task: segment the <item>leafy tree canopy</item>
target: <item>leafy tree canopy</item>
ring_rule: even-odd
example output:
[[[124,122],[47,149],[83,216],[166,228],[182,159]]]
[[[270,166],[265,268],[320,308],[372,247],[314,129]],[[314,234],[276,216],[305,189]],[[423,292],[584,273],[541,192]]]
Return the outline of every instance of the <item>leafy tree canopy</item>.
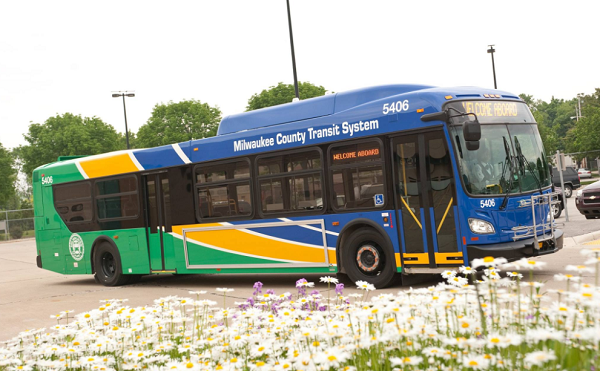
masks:
[[[246,111],[250,111],[263,108],[292,102],[293,98],[295,98],[295,89],[293,84],[284,84],[283,82],[279,82],[277,86],[272,86],[268,89],[263,90],[261,93],[255,94],[248,100]],[[318,86],[314,85],[309,82],[299,82],[299,93],[300,99],[306,99],[321,96],[325,94],[326,90],[323,86]]]
[[[154,108],[151,116],[148,120],[146,124],[142,125],[137,133],[136,144],[137,148],[142,148],[158,146],[187,141],[193,139],[215,136],[222,116],[219,108],[210,106],[197,100],[186,100],[181,102],[175,103],[171,101],[167,104],[157,104]]]
[[[14,163],[14,160],[10,152],[2,146],[0,142],[0,209],[7,209],[8,203],[10,199],[14,196],[15,192],[14,183],[16,179],[17,170],[13,167]]]
[[[600,155],[600,136],[596,133],[600,133],[600,89],[595,89],[594,93],[567,100],[553,98],[548,102],[534,99],[532,95],[521,94],[520,96],[531,110],[536,120],[547,155],[554,153],[557,149],[568,153],[572,153],[574,158],[578,161],[585,157],[593,159]],[[581,105],[581,115],[577,121],[576,112]]]
[[[23,136],[29,145],[19,147],[16,152],[22,161],[23,171],[29,178],[35,168],[44,164],[56,161],[59,156],[91,155],[124,149],[119,139],[119,135],[113,127],[96,117],[83,117],[69,113],[47,118],[44,124],[32,123],[29,127],[29,132]]]

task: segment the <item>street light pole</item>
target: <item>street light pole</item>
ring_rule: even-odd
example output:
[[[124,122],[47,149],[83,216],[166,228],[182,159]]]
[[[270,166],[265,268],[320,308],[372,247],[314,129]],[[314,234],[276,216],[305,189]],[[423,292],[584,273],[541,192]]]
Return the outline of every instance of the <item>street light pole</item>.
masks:
[[[494,50],[494,45],[489,45],[490,48],[486,52],[491,54],[493,71],[494,83],[494,88],[497,89],[496,77],[495,72],[494,56],[495,48]]]
[[[125,124],[126,134],[126,143],[127,149],[130,149],[129,139],[128,132],[127,119],[126,112],[125,97],[135,97],[135,93],[130,93],[127,91],[124,92],[114,93],[112,95],[113,98],[122,97],[123,101],[124,113]]]
[[[292,29],[291,16],[290,9],[289,0],[286,0],[287,4],[287,8],[288,20],[289,30],[291,49],[292,59],[293,69],[293,73],[296,99],[300,100],[299,99],[299,89],[298,85],[296,69],[295,56],[293,38]]]

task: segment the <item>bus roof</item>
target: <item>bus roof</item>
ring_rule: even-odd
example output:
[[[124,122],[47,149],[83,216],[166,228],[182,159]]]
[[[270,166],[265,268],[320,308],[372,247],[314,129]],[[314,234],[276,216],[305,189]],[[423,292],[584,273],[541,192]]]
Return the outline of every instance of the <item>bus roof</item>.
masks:
[[[217,135],[221,135],[298,121],[335,114],[379,99],[424,89],[431,88],[433,86],[408,84],[397,84],[372,87],[337,93],[309,99],[275,106],[225,117],[220,123]]]
[[[152,148],[119,151],[85,157],[68,159],[41,166],[34,171],[33,182],[40,181],[40,176],[52,175],[55,183],[157,169],[205,161],[211,161],[272,151],[320,144],[401,130],[417,128],[436,123],[422,123],[419,118],[422,114],[436,112],[450,99],[480,99],[497,98],[520,100],[518,96],[492,89],[469,87],[440,88],[421,85],[387,85],[338,93],[225,117],[220,124],[217,136]],[[385,103],[409,102],[410,109],[402,113],[403,120],[399,121],[399,114],[389,115],[381,114]],[[359,133],[352,128],[360,129]]]

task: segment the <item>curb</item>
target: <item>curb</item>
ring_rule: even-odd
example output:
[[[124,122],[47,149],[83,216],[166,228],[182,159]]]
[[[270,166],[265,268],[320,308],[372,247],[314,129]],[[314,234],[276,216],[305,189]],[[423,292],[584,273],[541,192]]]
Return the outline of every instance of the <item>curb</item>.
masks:
[[[582,235],[571,237],[566,237],[564,238],[563,247],[567,248],[570,247],[574,247],[580,245],[584,244],[583,243],[592,241],[596,240],[600,240],[600,231],[595,231],[597,232],[593,232]]]

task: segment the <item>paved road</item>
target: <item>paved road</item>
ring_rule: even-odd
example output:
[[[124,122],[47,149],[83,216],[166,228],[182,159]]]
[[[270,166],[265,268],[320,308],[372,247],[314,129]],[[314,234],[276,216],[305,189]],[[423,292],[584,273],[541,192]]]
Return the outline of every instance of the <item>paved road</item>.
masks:
[[[49,316],[64,310],[73,310],[77,313],[82,312],[98,307],[100,299],[125,298],[129,299],[129,305],[136,306],[149,304],[155,299],[171,295],[189,296],[188,290],[207,290],[205,297],[216,301],[222,305],[223,296],[215,294],[216,287],[226,287],[235,289],[227,299],[226,306],[233,307],[236,301],[243,301],[252,295],[252,285],[259,280],[265,284],[264,289],[272,288],[278,293],[295,292],[295,281],[301,277],[295,274],[260,275],[214,275],[154,276],[144,277],[141,282],[135,285],[113,288],[104,287],[96,283],[91,276],[65,276],[37,268],[35,261],[35,244],[33,240],[23,240],[0,244],[0,341],[8,340],[23,330],[51,326],[56,323]],[[581,264],[585,259],[579,254],[584,245],[571,237],[568,242],[573,245],[556,254],[548,255],[538,258],[548,263],[544,270],[536,272],[535,279],[542,281],[547,281],[546,288],[564,288],[562,282],[554,282],[552,278],[554,274],[561,273],[567,264]],[[321,292],[325,293],[327,285],[318,283],[320,275],[304,275],[309,281],[314,282]],[[396,292],[407,287],[397,286],[375,292]],[[584,279],[593,284],[593,276],[589,273]],[[412,287],[430,286],[436,282],[430,282]],[[354,291],[346,289],[345,294]],[[600,240],[600,232],[596,236]],[[600,220],[595,221],[600,225]]]

